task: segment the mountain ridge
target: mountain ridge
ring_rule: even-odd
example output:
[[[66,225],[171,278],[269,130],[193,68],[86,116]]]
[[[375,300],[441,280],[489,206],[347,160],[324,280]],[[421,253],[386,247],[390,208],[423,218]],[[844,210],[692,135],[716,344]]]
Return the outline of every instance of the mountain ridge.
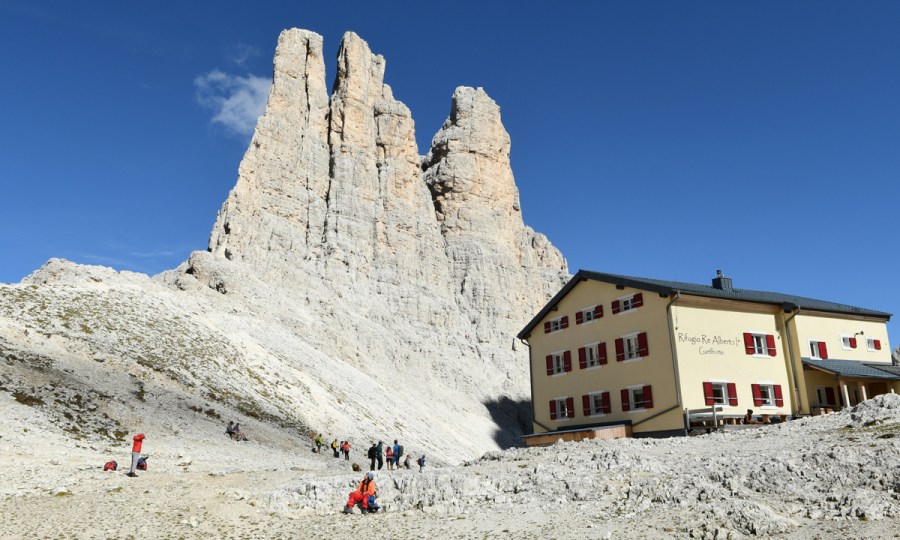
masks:
[[[293,28],[279,35],[268,102],[238,170],[237,180],[217,216],[206,251],[194,251],[182,265],[153,277],[53,259],[17,285],[0,285],[0,353],[6,356],[11,390],[50,400],[61,400],[28,384],[28,368],[14,360],[38,352],[57,374],[53,386],[66,385],[64,373],[90,365],[77,391],[91,391],[91,384],[110,397],[109,420],[98,421],[108,434],[125,428],[155,398],[164,415],[187,423],[196,408],[305,432],[352,433],[372,439],[399,436],[424,449],[456,448],[442,459],[451,462],[515,443],[515,436],[527,428],[527,358],[515,332],[568,278],[565,260],[551,243],[524,223],[509,159],[510,140],[496,103],[480,88],[460,87],[453,94],[450,114],[424,157],[419,154],[411,112],[383,81],[387,62],[354,33],[346,33],[340,45],[332,94],[327,93],[321,35]],[[104,387],[104,378],[119,380],[125,375],[135,387],[126,393]],[[49,414],[73,430],[64,407]]]

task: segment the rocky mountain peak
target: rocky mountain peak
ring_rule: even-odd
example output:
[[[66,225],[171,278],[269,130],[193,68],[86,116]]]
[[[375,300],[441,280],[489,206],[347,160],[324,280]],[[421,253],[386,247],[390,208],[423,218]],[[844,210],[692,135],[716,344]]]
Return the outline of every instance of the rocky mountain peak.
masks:
[[[326,89],[322,36],[294,28],[279,35],[267,105],[239,167],[237,181],[218,214],[206,250],[192,253],[185,263],[152,279],[54,261],[20,288],[0,291],[16,300],[0,317],[0,329],[11,328],[5,344],[18,355],[37,351],[50,362],[75,362],[128,375],[142,390],[217,406],[248,422],[298,426],[379,438],[390,432],[424,448],[457,448],[450,461],[479,453],[515,436],[528,395],[528,359],[515,340],[518,329],[568,278],[565,260],[546,238],[524,224],[509,158],[510,142],[496,103],[481,89],[459,87],[453,94],[450,116],[438,132],[424,161],[419,157],[412,114],[384,82],[386,63],[358,35],[348,32],[341,41],[331,96]],[[33,340],[50,333],[56,337],[49,344]],[[127,410],[128,392],[117,394]],[[51,315],[36,318],[30,315],[42,309]]]

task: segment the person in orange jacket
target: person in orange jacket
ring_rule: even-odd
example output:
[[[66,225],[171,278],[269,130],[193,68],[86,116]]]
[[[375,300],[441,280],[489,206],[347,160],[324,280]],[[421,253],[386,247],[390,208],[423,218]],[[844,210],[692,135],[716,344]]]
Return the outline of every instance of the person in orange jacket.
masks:
[[[132,461],[130,470],[127,474],[127,476],[132,477],[136,477],[138,476],[135,472],[141,452],[142,446],[142,441],[144,440],[145,436],[142,432],[133,437],[132,457]]]
[[[358,487],[355,491],[350,493],[347,504],[343,512],[347,514],[351,513],[354,506],[358,503],[362,503],[362,514],[368,514],[369,495],[376,495],[375,472],[369,471],[360,483]]]

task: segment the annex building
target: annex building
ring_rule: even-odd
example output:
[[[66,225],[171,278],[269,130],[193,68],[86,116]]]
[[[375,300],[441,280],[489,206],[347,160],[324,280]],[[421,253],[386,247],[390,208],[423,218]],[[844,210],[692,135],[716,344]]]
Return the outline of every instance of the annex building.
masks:
[[[881,393],[900,392],[900,367],[892,364],[886,325],[892,314],[825,301],[778,293],[733,288],[732,280],[719,272],[710,285],[641,278],[580,270],[517,335],[529,344],[534,435],[525,438],[529,444],[544,444],[549,436],[608,432],[659,437],[686,433],[685,411],[719,405],[724,416],[740,417],[750,408],[757,414],[785,416],[818,414],[857,403]]]

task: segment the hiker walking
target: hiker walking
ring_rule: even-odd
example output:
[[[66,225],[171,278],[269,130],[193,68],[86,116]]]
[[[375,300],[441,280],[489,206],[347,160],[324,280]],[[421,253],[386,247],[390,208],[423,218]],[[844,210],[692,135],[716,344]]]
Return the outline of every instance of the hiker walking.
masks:
[[[323,446],[324,442],[321,434],[318,434],[315,440],[316,450],[317,453],[321,453],[321,447]]]
[[[142,448],[142,442],[146,436],[142,433],[139,433],[133,437],[132,457],[130,470],[126,475],[130,477],[136,477],[138,476],[135,471],[137,467]]]
[[[333,453],[333,457],[335,458],[339,458],[339,445],[337,439],[334,439],[332,443],[331,442],[331,446]]]
[[[410,469],[411,467],[411,455],[406,455],[406,457],[404,460],[403,465],[406,469]]]
[[[349,461],[349,457],[350,447],[349,441],[344,441],[342,445],[342,451],[344,455],[345,460]]]
[[[371,460],[370,471],[374,471],[376,462],[376,444],[373,442],[367,453],[369,459]]]
[[[403,446],[399,444],[397,439],[395,439],[393,448],[394,454],[394,468],[399,470],[400,466],[400,459],[404,452]]]
[[[386,449],[385,454],[385,458],[386,456],[388,470],[392,470],[394,462],[394,452],[393,447],[389,445]]]
[[[362,507],[362,514],[368,514],[369,496],[377,496],[374,471],[368,472],[360,483],[357,489],[349,494],[348,501],[343,511],[346,514],[351,514],[353,508],[357,503],[361,503]]]
[[[418,457],[417,463],[419,466],[419,470],[420,474],[423,470],[425,465],[425,455],[423,454],[419,459]]]
[[[376,447],[375,451],[376,457],[378,464],[378,470],[381,470],[383,466],[383,441],[379,441]]]

